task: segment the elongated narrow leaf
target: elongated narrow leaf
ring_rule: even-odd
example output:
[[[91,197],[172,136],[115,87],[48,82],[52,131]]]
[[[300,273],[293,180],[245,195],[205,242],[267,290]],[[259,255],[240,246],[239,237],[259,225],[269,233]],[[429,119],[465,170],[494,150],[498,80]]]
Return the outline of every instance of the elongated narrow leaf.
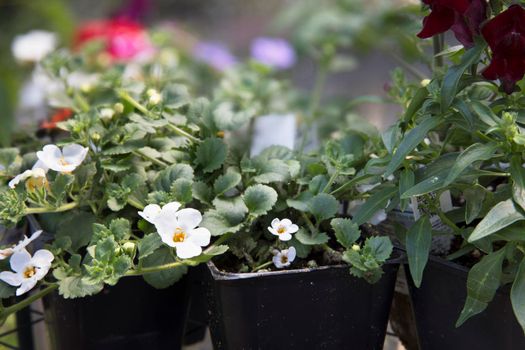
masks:
[[[469,224],[475,219],[477,218],[483,206],[483,202],[485,198],[487,191],[483,187],[477,184],[464,190],[464,197],[466,202],[465,219],[466,223]]]
[[[442,123],[443,119],[431,116],[427,118],[416,127],[407,133],[393,155],[391,160],[387,167],[385,172],[385,176],[389,176],[400,166],[407,155],[416,148],[419,143],[426,137],[429,131],[438,126]]]
[[[410,270],[412,278],[416,287],[419,287],[421,284],[423,273],[427,262],[432,240],[432,226],[427,216],[422,216],[408,231],[406,237],[406,246]]]
[[[487,214],[483,220],[478,224],[468,239],[469,243],[490,235],[508,226],[517,221],[524,220],[525,218],[516,208],[512,199],[508,199],[508,200],[500,202],[493,207]]]
[[[444,181],[449,171],[443,171],[436,174],[424,180],[417,184],[407,191],[401,195],[401,199],[406,199],[414,196],[418,196],[435,191],[444,187]]]
[[[380,210],[385,208],[389,200],[393,198],[397,194],[398,190],[395,186],[388,186],[373,194],[357,211],[352,220],[355,224],[360,225],[366,222],[373,217],[374,214]]]
[[[456,327],[460,326],[471,317],[482,312],[493,298],[500,285],[500,281],[502,270],[502,264],[505,254],[505,249],[503,248],[482,258],[480,262],[473,266],[469,272],[467,282],[467,298],[463,309],[456,323]]]
[[[512,286],[511,293],[511,301],[514,313],[524,332],[525,332],[525,257],[521,262],[517,271],[514,282]]]
[[[413,117],[421,107],[426,98],[428,97],[429,93],[427,88],[425,87],[421,87],[416,93],[412,99],[403,117],[403,121],[407,122],[411,121]]]
[[[515,183],[519,186],[523,188],[525,188],[525,169],[522,164],[523,163],[522,158],[521,156],[512,156],[510,164],[510,168],[511,176],[514,182]]]
[[[410,188],[414,186],[415,181],[415,177],[414,173],[410,170],[409,169],[405,169],[401,172],[400,176],[399,185],[399,192],[400,196],[405,192],[409,190]],[[403,199],[400,203],[400,207],[401,211],[405,211],[406,208],[408,204],[408,199]]]
[[[470,103],[469,104],[472,109],[477,115],[480,120],[487,125],[491,127],[496,126],[498,123],[498,118],[490,108],[481,102],[476,100],[472,100],[468,102]]]
[[[450,68],[447,72],[443,80],[441,91],[441,106],[443,112],[448,109],[452,103],[458,91],[458,87],[461,77],[468,68],[479,60],[480,55],[486,46],[485,42],[478,41],[475,46],[467,51],[463,56],[459,64]]]
[[[494,143],[483,144],[477,143],[470,146],[461,153],[457,158],[445,181],[445,185],[449,185],[451,183],[468,167],[475,162],[490,159],[496,150],[498,145]]]

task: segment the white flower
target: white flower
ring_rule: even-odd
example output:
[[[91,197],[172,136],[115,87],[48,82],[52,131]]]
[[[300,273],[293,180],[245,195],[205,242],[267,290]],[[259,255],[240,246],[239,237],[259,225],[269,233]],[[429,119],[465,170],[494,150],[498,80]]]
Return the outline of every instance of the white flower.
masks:
[[[14,254],[14,253],[22,250],[33,241],[38,238],[41,234],[43,230],[38,230],[33,233],[30,237],[24,236],[23,240],[20,241],[15,245],[11,247],[3,249],[0,250],[0,260],[3,260],[9,257]]]
[[[24,62],[37,62],[43,59],[44,57],[55,49],[57,45],[57,34],[40,30],[34,30],[22,35],[16,36],[11,47],[13,55],[17,61]]]
[[[162,96],[157,90],[153,89],[148,89],[146,93],[148,95],[149,99],[150,100],[148,100],[151,105],[155,105],[159,104],[162,100]]]
[[[8,184],[11,189],[13,189],[22,181],[24,181],[29,178],[34,178],[36,179],[41,178],[45,178],[46,176],[46,171],[41,168],[37,168],[33,170],[27,170],[25,171],[21,174],[16,175]]]
[[[87,154],[88,150],[89,149],[77,144],[69,144],[64,147],[62,151],[55,145],[48,145],[44,146],[42,151],[38,151],[37,154],[38,159],[47,167],[55,171],[68,173],[74,171],[83,161]]]
[[[115,111],[111,108],[102,108],[100,111],[100,115],[102,119],[107,120],[108,120],[112,119],[115,113]]]
[[[31,254],[26,250],[24,249],[14,253],[11,257],[10,262],[11,269],[15,272],[7,271],[0,272],[0,279],[10,285],[19,287],[16,291],[17,296],[21,295],[32,289],[48,272],[54,259],[53,255],[50,251],[42,249],[36,252],[32,258]]]
[[[139,213],[142,217],[154,224],[163,242],[169,246],[176,248],[176,253],[179,258],[184,259],[195,257],[202,253],[202,247],[210,244],[211,234],[209,230],[198,226],[202,220],[202,215],[198,210],[187,208],[179,210],[181,204],[175,201],[164,206],[158,212],[158,206],[152,205],[147,206],[143,212]]]
[[[282,241],[287,241],[292,238],[292,234],[298,231],[299,227],[291,222],[291,220],[287,219],[280,220],[276,217],[271,223],[271,227],[268,227],[268,229],[272,234],[277,236]]]
[[[272,260],[276,268],[283,268],[289,266],[294,260],[296,256],[296,250],[293,246],[289,248],[280,251],[274,251],[274,256]]]

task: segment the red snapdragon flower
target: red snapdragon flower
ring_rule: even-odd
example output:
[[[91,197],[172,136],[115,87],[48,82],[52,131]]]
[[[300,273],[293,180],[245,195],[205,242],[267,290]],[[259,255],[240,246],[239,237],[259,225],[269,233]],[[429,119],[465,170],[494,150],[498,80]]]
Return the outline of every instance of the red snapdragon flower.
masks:
[[[135,58],[140,55],[147,54],[151,52],[153,48],[150,42],[145,28],[141,25],[135,22],[122,18],[108,20],[97,20],[88,22],[82,25],[76,32],[74,41],[76,49],[80,47],[84,44],[92,40],[100,40],[104,42],[106,52],[115,60],[127,60]]]
[[[516,82],[522,79],[525,74],[525,10],[519,5],[512,5],[505,11],[501,13],[489,21],[482,29],[482,34],[490,47],[493,55],[490,63],[482,73],[485,78],[492,80],[500,79],[503,90],[510,95],[514,90]]]
[[[65,108],[61,108],[63,109],[59,109],[51,116],[52,117],[48,120],[43,121],[40,125],[40,129],[43,129],[52,130],[57,128],[57,123],[64,121],[68,119],[73,115],[73,111],[71,109]]]
[[[429,5],[431,9],[431,13],[423,19],[423,27],[420,33],[416,34],[421,38],[428,38],[451,29],[454,33],[456,37],[465,47],[469,47],[473,46],[474,40],[474,35],[479,34],[479,29],[482,22],[486,19],[487,5],[486,0],[422,0],[425,4]]]

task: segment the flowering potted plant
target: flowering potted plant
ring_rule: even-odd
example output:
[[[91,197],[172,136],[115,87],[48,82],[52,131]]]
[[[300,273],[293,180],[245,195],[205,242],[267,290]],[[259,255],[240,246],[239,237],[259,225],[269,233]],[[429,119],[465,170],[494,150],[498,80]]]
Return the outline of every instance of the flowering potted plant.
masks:
[[[156,288],[167,288],[182,278],[191,266],[204,262],[228,248],[217,243],[202,251],[210,242],[210,231],[201,225],[202,217],[198,209],[207,208],[204,194],[218,175],[214,172],[220,168],[228,153],[228,148],[222,138],[230,114],[210,113],[209,103],[202,99],[191,99],[188,87],[175,75],[174,80],[158,78],[159,70],[170,69],[169,62],[147,63],[140,67],[146,71],[152,63],[157,67],[153,75],[145,75],[143,80],[126,77],[126,64],[114,64],[97,71],[100,62],[90,63],[89,56],[71,56],[65,52],[58,52],[41,63],[50,80],[57,88],[53,90],[54,96],[73,112],[71,118],[56,125],[65,132],[54,144],[47,144],[38,151],[33,150],[1,149],[2,177],[6,181],[1,191],[1,220],[7,224],[15,224],[25,217],[34,215],[47,236],[38,230],[14,246],[2,249],[1,296],[24,295],[33,289],[34,293],[20,303],[1,309],[2,318],[28,305],[37,298],[46,296],[46,315],[55,349],[101,349],[129,345],[146,348],[176,348],[180,346],[189,294],[184,281],[167,290],[155,291],[137,277],[143,275],[146,282]],[[71,82],[71,75],[90,78],[78,86]],[[127,317],[130,303],[141,317]],[[108,306],[113,310],[102,322],[100,316]],[[79,297],[87,297],[80,300],[63,300]]]
[[[521,81],[525,72],[521,47],[522,27],[525,11],[520,4],[508,5],[499,1],[489,2],[481,0],[451,2],[437,1],[424,1],[432,11],[424,20],[420,38],[433,37],[436,51],[433,79],[418,87],[404,85],[393,90],[409,96],[403,118],[388,133],[390,154],[386,159],[385,175],[396,174],[402,210],[410,206],[416,222],[407,231],[398,226],[399,237],[406,247],[411,278],[411,292],[420,344],[423,349],[461,348],[475,340],[479,347],[489,349],[500,347],[511,349],[525,346],[522,294],[523,282],[523,251],[520,233],[524,217],[522,204],[523,164],[523,131],[520,117],[523,111]],[[451,29],[462,45],[444,50],[442,34]],[[445,57],[453,63],[448,68],[443,65]],[[478,329],[489,329],[493,331],[481,334]]]
[[[287,344],[294,347],[303,348],[321,344],[328,348],[339,348],[350,341],[358,347],[380,349],[383,344],[396,275],[399,262],[395,254],[390,259],[393,247],[388,237],[381,236],[368,222],[378,223],[384,217],[385,195],[397,189],[387,183],[375,186],[380,179],[372,165],[375,160],[367,161],[378,142],[377,138],[354,132],[350,132],[339,140],[330,141],[319,155],[301,156],[286,147],[272,146],[252,158],[245,157],[229,164],[225,175],[232,179],[230,188],[213,198],[214,208],[204,213],[203,224],[214,233],[227,232],[229,252],[207,264],[212,276],[208,292],[210,304],[210,328],[215,348],[264,348]],[[365,204],[353,200],[369,198]]]

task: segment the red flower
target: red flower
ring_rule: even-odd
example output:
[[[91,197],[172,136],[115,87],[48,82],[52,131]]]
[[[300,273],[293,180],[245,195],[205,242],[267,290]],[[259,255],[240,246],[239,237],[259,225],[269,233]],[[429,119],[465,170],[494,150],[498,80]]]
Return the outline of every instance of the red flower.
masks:
[[[67,108],[62,108],[64,109],[58,109],[52,116],[49,120],[44,121],[40,124],[40,128],[43,129],[47,129],[49,130],[56,129],[57,125],[57,123],[64,121],[68,119],[72,116],[73,112],[72,110]]]
[[[75,47],[79,48],[87,42],[94,40],[100,40],[104,42],[105,46],[105,50],[113,59],[120,60],[127,60],[132,59],[141,54],[146,54],[152,51],[152,46],[147,35],[146,31],[142,25],[126,19],[121,18],[112,20],[100,20],[87,22],[78,29],[75,35]]]
[[[514,90],[516,82],[522,79],[525,74],[525,10],[519,5],[513,5],[506,10],[489,21],[482,29],[482,34],[485,39],[492,50],[493,56],[489,66],[487,66],[483,72],[483,76],[488,79],[492,80],[501,79],[503,90],[510,95]]]
[[[418,37],[423,38],[428,38],[446,31],[452,29],[456,37],[465,47],[469,47],[473,46],[474,40],[474,35],[479,34],[479,29],[481,24],[486,18],[487,5],[486,0],[422,0],[425,4],[429,5],[432,10],[430,14],[423,19],[423,27],[420,33],[418,33]]]

